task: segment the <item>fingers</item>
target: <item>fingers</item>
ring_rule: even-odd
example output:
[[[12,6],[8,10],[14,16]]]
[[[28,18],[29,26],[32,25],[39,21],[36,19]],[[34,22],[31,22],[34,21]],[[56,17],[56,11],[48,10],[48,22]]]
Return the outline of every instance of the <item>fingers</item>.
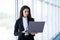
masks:
[[[24,30],[24,31],[21,32],[23,33],[28,32],[26,31],[28,30]]]
[[[25,31],[22,31],[22,33],[25,33]]]
[[[25,30],[26,33],[28,30]]]
[[[39,32],[31,32],[32,35],[34,35],[38,33]]]

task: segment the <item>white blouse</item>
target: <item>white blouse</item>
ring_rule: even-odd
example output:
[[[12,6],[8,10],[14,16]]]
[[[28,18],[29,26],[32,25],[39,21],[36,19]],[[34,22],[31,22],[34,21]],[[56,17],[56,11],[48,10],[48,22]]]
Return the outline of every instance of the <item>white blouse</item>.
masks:
[[[28,25],[27,18],[24,18],[23,16],[23,26],[25,30],[28,30]],[[28,32],[25,32],[25,35],[28,35]]]

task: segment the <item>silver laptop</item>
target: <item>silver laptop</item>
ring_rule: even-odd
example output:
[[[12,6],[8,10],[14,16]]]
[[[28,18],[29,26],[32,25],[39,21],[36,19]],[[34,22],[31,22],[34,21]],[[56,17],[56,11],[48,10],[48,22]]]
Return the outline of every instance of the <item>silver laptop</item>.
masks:
[[[43,32],[45,22],[36,22],[30,21],[29,24],[28,29],[28,33],[35,32]]]

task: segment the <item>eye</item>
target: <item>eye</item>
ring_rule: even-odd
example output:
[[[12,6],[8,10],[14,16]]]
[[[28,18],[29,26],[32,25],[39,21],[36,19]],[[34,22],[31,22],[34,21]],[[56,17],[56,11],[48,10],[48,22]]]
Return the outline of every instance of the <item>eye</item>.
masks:
[[[25,12],[26,14],[26,11]]]

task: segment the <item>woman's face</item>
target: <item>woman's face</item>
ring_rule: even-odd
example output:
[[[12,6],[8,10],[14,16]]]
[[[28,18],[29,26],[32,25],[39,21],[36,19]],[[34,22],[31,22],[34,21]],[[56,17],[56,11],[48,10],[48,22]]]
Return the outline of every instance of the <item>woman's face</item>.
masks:
[[[29,13],[29,9],[24,9],[23,12],[23,17],[27,17]]]

